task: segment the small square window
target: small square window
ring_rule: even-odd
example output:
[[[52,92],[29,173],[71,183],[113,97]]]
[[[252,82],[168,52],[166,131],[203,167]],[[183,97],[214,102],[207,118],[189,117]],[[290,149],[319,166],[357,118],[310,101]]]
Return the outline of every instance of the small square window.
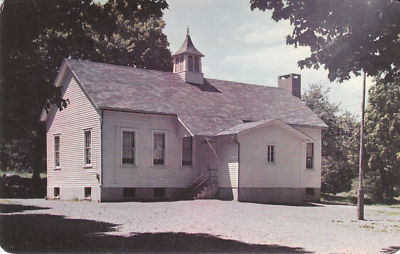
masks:
[[[315,193],[314,188],[306,188],[306,195],[309,196],[314,196]]]
[[[60,196],[60,188],[59,187],[55,187],[54,190],[54,198],[59,198]]]
[[[123,197],[127,198],[130,197],[135,197],[136,188],[123,188]]]
[[[165,193],[165,188],[154,188],[154,197],[164,197]]]
[[[91,198],[91,187],[85,187],[84,190],[84,197],[87,198]]]

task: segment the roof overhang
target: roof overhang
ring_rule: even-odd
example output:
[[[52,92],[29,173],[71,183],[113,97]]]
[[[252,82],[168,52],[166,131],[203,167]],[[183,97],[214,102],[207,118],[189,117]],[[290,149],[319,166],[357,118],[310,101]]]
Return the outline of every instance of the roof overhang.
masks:
[[[267,126],[279,126],[286,130],[288,132],[301,139],[301,140],[308,141],[312,141],[313,139],[307,135],[286,123],[278,119],[273,119],[269,120],[263,120],[252,122],[239,124],[231,128],[217,134],[216,136],[222,136],[239,134],[243,134],[257,128],[259,128]]]
[[[67,71],[68,67],[67,63],[66,65],[66,60],[64,59],[62,63],[59,71],[54,82],[54,86],[56,87],[60,87],[62,85],[62,81]],[[51,111],[54,110],[54,105],[49,109],[43,108],[39,119],[42,122],[46,122],[48,118]]]

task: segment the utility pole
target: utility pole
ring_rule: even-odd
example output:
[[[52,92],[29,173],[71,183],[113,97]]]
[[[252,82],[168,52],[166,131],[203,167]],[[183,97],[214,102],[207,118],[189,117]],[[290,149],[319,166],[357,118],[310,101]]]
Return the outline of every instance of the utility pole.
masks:
[[[363,167],[362,160],[363,162],[364,132],[364,122],[365,104],[366,82],[366,74],[364,70],[363,75],[363,89],[362,106],[361,112],[362,112],[361,116],[360,137],[360,144],[359,165],[359,182],[358,191],[357,206],[358,220],[364,220],[364,200],[363,179]]]

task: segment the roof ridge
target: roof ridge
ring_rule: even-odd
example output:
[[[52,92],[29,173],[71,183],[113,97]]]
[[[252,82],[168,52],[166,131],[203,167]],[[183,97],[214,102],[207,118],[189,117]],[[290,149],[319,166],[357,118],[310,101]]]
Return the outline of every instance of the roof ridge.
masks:
[[[282,89],[282,88],[271,86],[258,84],[254,84],[243,82],[238,82],[234,81],[226,80],[211,78],[204,78],[207,80],[211,80],[222,81],[232,83],[246,85],[260,87],[267,88],[278,89]]]
[[[179,75],[176,73],[171,72],[156,70],[150,69],[146,69],[138,67],[128,66],[116,64],[107,63],[91,61],[90,60],[74,59],[69,59],[65,58],[67,62],[70,61],[82,62],[86,62],[94,64],[110,66],[114,66],[123,68],[141,70],[139,71],[143,71],[156,72]],[[253,86],[267,88],[278,89],[282,89],[277,87],[271,86],[258,84],[254,84],[243,82],[239,82],[228,80],[219,79],[213,78],[207,78],[205,77],[206,80],[213,80],[227,82],[231,83],[238,84]]]
[[[75,59],[69,58],[71,59],[66,58],[65,59],[67,62],[73,60],[71,61],[82,62],[86,62],[101,65],[113,66],[130,69],[135,69],[147,71],[154,72],[158,72],[172,74],[176,74],[172,72],[158,70],[148,69],[132,66],[121,65],[117,64],[108,63],[100,62],[91,61],[89,60]]]

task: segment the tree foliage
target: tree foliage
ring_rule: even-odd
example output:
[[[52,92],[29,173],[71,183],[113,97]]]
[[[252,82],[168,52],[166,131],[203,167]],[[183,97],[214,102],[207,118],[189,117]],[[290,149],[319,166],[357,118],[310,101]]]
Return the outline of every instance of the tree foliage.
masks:
[[[308,107],[324,121],[328,125],[327,129],[322,130],[322,192],[335,193],[351,190],[351,181],[354,177],[357,171],[357,166],[352,159],[354,147],[353,142],[353,137],[356,132],[356,121],[353,115],[348,112],[341,112],[336,104],[331,103],[328,98],[329,94],[329,90],[320,85],[311,85],[309,90],[304,93],[302,97]]]
[[[1,28],[1,67],[0,114],[2,126],[0,139],[1,161],[2,170],[10,167],[29,168],[33,169],[37,172],[44,156],[45,143],[44,126],[38,122],[40,113],[43,108],[55,104],[61,109],[67,105],[66,101],[61,100],[61,92],[53,84],[62,60],[69,57],[76,59],[80,59],[168,71],[172,70],[172,62],[167,40],[161,29],[166,25],[161,18],[164,11],[168,6],[165,0],[110,0],[103,4],[97,3],[92,0],[5,0],[2,7],[0,16]]]
[[[383,71],[387,76],[387,80],[391,80],[393,73],[400,68],[400,2],[396,0],[328,0],[323,1],[311,0],[250,0],[251,9],[272,10],[272,17],[275,21],[288,20],[293,27],[293,31],[286,39],[287,44],[296,46],[308,46],[312,52],[310,56],[298,62],[300,67],[317,68],[322,66],[329,71],[328,77],[331,81],[336,80],[341,82],[350,78],[350,74],[360,75],[361,70],[374,77]]]
[[[369,90],[369,105],[367,109],[366,120],[366,128],[367,132],[366,141],[366,148],[368,155],[368,168],[366,172],[368,186],[367,191],[379,201],[392,200],[395,194],[400,194],[400,77],[398,77],[392,82],[386,82],[382,79],[377,79],[377,83]]]

